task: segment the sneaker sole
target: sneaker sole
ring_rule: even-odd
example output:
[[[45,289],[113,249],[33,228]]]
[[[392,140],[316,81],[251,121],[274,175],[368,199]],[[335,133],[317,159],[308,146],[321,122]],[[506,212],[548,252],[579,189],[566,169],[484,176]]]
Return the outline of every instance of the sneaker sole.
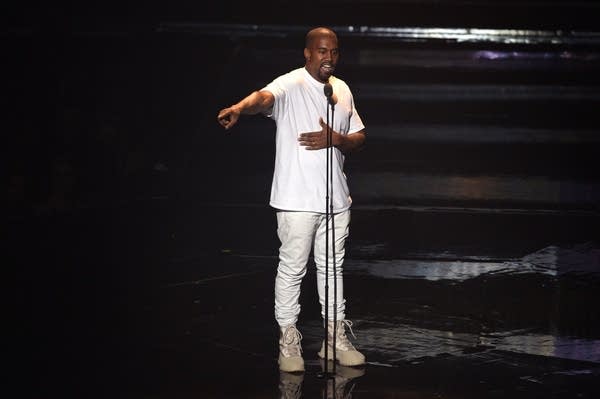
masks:
[[[301,372],[305,371],[303,360],[302,359],[302,364],[301,364],[297,366],[282,366],[282,362],[279,358],[278,363],[280,372],[281,371],[292,373],[297,372]]]
[[[362,366],[366,364],[366,360],[364,361],[347,362],[343,362],[340,358],[336,356],[336,360],[340,365],[345,366],[353,367],[358,366]],[[328,348],[328,359],[326,360],[333,360],[333,349],[330,345]],[[325,356],[324,352],[323,348],[318,352],[318,356],[323,360]]]

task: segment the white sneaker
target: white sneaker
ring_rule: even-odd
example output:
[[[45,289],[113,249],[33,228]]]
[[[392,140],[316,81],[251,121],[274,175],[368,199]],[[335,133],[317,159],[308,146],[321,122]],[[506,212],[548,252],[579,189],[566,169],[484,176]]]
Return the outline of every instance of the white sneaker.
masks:
[[[304,361],[301,353],[302,351],[300,342],[303,337],[297,329],[295,325],[291,325],[280,329],[279,350],[279,357],[278,361],[280,370],[286,372],[299,372],[304,371]]]
[[[352,335],[356,338],[352,330],[352,322],[349,320],[341,320],[336,322],[336,338],[335,343],[336,349],[335,356],[340,365],[345,366],[360,366],[365,364],[366,362],[365,356],[355,348],[346,335],[345,330],[345,326],[348,327]],[[328,348],[327,360],[333,360],[333,335],[334,325],[333,321],[328,321]],[[325,358],[325,342],[323,342],[321,349],[318,353],[319,358]]]

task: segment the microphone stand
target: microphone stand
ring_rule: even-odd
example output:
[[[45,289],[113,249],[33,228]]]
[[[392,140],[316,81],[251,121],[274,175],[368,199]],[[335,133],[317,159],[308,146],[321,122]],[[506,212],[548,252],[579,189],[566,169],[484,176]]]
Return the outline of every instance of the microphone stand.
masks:
[[[334,378],[336,370],[336,352],[337,318],[337,283],[336,268],[335,245],[335,227],[333,209],[333,141],[332,136],[335,105],[332,98],[332,88],[330,84],[326,83],[324,90],[327,100],[326,124],[327,128],[326,167],[326,196],[325,215],[326,219],[325,250],[325,320],[324,361],[324,372],[320,377]],[[328,355],[329,305],[329,223],[331,217],[331,245],[333,268],[334,294],[334,301],[333,306],[334,310],[333,321],[333,355],[332,372],[328,372]],[[329,111],[331,107],[331,122],[329,116]]]

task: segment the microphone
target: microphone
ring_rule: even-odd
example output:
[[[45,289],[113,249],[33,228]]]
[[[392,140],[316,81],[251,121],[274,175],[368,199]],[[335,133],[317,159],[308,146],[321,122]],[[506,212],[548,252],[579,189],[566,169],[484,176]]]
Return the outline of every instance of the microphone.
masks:
[[[329,103],[332,104],[333,104],[332,100],[333,90],[332,85],[329,83],[325,83],[324,88],[324,93],[327,98]]]

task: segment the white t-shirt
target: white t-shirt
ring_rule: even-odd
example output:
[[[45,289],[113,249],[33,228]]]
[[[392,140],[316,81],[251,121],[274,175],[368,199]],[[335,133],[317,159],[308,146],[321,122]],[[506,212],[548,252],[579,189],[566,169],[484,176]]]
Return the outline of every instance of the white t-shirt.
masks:
[[[272,93],[275,98],[274,105],[267,116],[275,121],[277,126],[276,137],[276,155],[273,180],[271,190],[270,205],[276,209],[294,211],[326,212],[326,149],[316,150],[308,150],[299,144],[298,138],[301,133],[320,131],[319,117],[327,123],[327,99],[324,93],[324,84],[313,78],[303,66],[275,79],[263,89]],[[337,102],[335,106],[333,129],[341,134],[347,135],[363,130],[364,126],[355,108],[352,93],[345,82],[332,76],[329,81],[333,89],[333,95]],[[333,148],[333,212],[337,213],[348,209],[351,204],[348,186],[343,172],[344,156],[337,148]]]

